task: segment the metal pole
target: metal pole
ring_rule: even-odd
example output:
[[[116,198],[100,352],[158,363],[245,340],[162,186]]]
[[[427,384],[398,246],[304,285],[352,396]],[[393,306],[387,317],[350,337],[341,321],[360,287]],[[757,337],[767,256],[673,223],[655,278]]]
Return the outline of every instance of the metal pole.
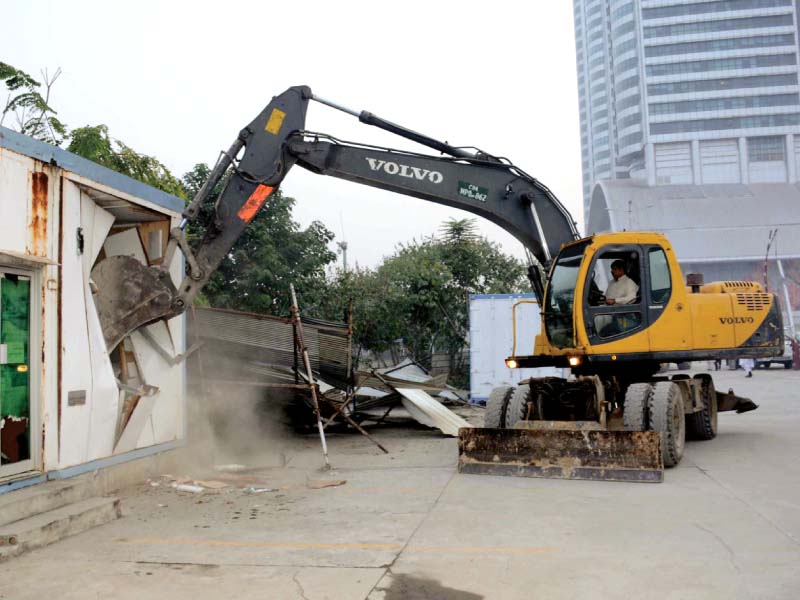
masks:
[[[792,334],[792,337],[796,337],[797,333],[795,326],[792,307],[789,292],[786,283],[786,277],[781,259],[776,260],[778,267],[785,299],[788,319]]]
[[[317,423],[326,468],[330,468],[326,441],[324,433],[315,384],[308,354],[304,339],[302,324],[300,317],[300,313],[293,284],[289,284],[292,303],[291,310],[293,320],[296,324],[296,335],[300,345],[307,377],[310,387]]]

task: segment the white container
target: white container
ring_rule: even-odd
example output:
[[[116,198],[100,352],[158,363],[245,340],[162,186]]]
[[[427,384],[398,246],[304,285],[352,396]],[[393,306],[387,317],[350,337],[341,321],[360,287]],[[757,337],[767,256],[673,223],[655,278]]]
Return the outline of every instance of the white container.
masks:
[[[535,298],[533,294],[475,294],[470,296],[469,305],[470,340],[470,402],[484,405],[492,389],[500,385],[516,385],[522,380],[532,377],[563,376],[563,370],[551,367],[518,369],[508,369],[504,361],[512,352],[513,341],[512,308],[516,302],[526,301],[516,307],[516,355],[533,355],[534,339],[541,329],[540,306],[531,303]]]

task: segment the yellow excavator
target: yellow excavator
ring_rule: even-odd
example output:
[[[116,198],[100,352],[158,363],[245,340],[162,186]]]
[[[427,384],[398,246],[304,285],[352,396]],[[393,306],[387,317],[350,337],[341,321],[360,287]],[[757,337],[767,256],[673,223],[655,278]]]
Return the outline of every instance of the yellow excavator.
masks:
[[[498,223],[524,244],[529,260],[528,276],[541,308],[543,328],[530,355],[512,355],[505,361],[510,368],[553,366],[569,370],[569,377],[532,378],[515,387],[499,385],[489,397],[484,428],[462,429],[459,436],[459,471],[467,473],[636,481],[662,481],[664,468],[680,462],[686,436],[709,440],[716,435],[718,410],[744,412],[758,408],[751,400],[716,391],[710,375],[658,375],[662,363],[729,358],[778,356],[783,350],[783,324],[778,299],[754,282],[703,283],[699,275],[689,275],[686,285],[673,248],[663,234],[643,232],[604,233],[581,239],[571,216],[546,186],[506,159],[473,148],[455,147],[363,111],[354,111],[313,94],[307,86],[297,86],[275,97],[221,156],[201,190],[187,207],[181,225],[172,230],[163,265],[148,267],[127,256],[106,257],[94,267],[95,299],[109,352],[138,327],[183,313],[257,213],[293,166],[465,210]],[[347,142],[305,129],[306,110],[312,100],[356,116],[360,121],[437,150],[441,156]],[[224,186],[201,241],[192,248],[185,235],[186,224],[197,220],[201,208],[220,181]],[[176,287],[167,270],[177,248],[183,253],[187,267],[185,278]],[[627,294],[611,293],[624,286]]]

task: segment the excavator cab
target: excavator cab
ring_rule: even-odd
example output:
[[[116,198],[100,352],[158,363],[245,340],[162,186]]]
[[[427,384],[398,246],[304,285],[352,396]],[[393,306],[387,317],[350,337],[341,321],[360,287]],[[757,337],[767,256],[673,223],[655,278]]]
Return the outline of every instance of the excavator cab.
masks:
[[[651,330],[671,308],[677,308],[686,291],[673,283],[682,280],[680,268],[666,239],[658,233],[622,233],[603,234],[581,240],[565,246],[553,262],[543,302],[543,331],[538,337],[533,357],[514,357],[519,366],[559,366],[570,367],[583,374],[595,371],[587,362],[602,362],[607,355],[623,361],[635,356],[641,361],[653,348]],[[692,321],[680,319],[669,326],[686,341],[692,337]],[[681,289],[673,293],[675,286]]]

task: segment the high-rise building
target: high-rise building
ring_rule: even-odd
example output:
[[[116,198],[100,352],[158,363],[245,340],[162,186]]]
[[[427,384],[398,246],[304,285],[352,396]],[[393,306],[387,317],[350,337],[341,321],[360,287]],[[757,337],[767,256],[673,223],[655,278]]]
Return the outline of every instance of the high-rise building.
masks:
[[[800,97],[798,93],[798,25],[797,4],[791,0],[574,0],[581,134],[584,210],[587,218],[593,188],[598,181],[612,179],[641,179],[651,186],[683,184],[747,184],[767,182],[797,183],[800,173]]]
[[[685,272],[703,273],[710,280],[756,280],[781,293],[786,322],[793,331],[800,320],[800,99],[798,83],[798,4],[795,0],[574,0],[581,135],[585,233],[621,230],[655,230],[667,233]]]

